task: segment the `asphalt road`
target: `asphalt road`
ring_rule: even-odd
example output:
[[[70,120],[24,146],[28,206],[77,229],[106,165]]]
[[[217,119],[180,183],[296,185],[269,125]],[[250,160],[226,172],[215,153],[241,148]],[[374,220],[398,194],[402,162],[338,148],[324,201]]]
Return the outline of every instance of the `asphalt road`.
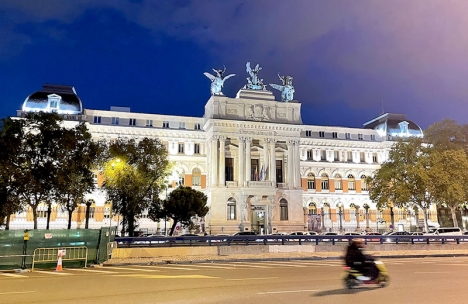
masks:
[[[340,261],[335,260],[313,261],[277,261],[225,263],[176,264],[153,266],[108,267],[81,269],[65,269],[61,272],[42,270],[24,274],[0,273],[0,303],[10,304],[23,303],[107,303],[111,304],[130,303],[241,303],[245,304],[276,303],[349,303],[357,304],[414,303],[468,303],[468,258],[451,258],[397,259],[384,260],[390,273],[391,280],[389,286],[384,288],[369,285],[353,290],[345,290],[341,280],[342,270]]]

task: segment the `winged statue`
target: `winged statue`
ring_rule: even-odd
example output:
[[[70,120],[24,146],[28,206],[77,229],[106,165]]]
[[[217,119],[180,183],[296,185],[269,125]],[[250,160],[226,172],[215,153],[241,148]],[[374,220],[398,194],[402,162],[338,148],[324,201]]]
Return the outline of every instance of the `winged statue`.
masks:
[[[224,84],[224,81],[230,78],[231,77],[235,76],[235,74],[231,74],[226,76],[224,76],[226,69],[224,66],[224,69],[213,69],[216,75],[213,75],[207,72],[204,73],[205,76],[211,80],[211,94],[214,95],[224,95],[222,92],[222,88]]]
[[[250,76],[250,78],[246,78],[248,82],[244,88],[248,89],[257,90],[265,90],[265,86],[263,83],[263,79],[259,79],[258,76],[258,72],[263,68],[261,68],[258,63],[254,69],[251,68],[250,63],[251,62],[247,62],[246,65],[246,70],[247,72]]]
[[[281,93],[282,101],[284,102],[288,102],[293,100],[293,96],[295,91],[293,86],[292,83],[293,77],[289,76],[280,76],[278,73],[278,76],[282,82],[282,85],[274,84],[268,84],[273,88],[279,90],[282,94]]]

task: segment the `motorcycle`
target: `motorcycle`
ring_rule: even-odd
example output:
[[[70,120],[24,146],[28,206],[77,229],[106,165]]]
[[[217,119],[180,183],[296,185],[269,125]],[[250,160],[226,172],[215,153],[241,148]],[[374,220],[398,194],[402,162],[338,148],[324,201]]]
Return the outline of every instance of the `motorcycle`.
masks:
[[[358,271],[347,266],[344,266],[345,274],[343,280],[346,288],[351,289],[356,287],[360,285],[367,284],[379,285],[380,287],[384,287],[388,285],[389,281],[389,275],[387,270],[383,262],[379,261],[373,261],[373,262],[379,271],[378,277],[374,279],[365,277],[364,278],[363,274]]]

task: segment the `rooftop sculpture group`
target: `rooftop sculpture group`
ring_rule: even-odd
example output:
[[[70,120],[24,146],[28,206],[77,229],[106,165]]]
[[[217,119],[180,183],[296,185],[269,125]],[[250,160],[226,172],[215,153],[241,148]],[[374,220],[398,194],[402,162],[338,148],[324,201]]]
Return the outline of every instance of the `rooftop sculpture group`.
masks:
[[[225,80],[236,75],[232,74],[225,76],[223,75],[226,69],[225,66],[223,70],[212,69],[217,75],[213,75],[206,72],[203,74],[211,80],[211,95],[224,95],[222,92],[222,88]],[[251,69],[250,62],[246,62],[246,71],[251,76],[247,78],[247,83],[244,87],[244,89],[255,90],[260,90],[265,91],[267,86],[263,84],[263,79],[258,78],[258,73],[262,68],[257,64],[254,69]],[[274,84],[268,84],[273,88],[281,91],[281,101],[286,102],[292,101],[295,90],[292,84],[293,77],[289,76],[282,76],[278,74],[279,77],[282,82],[282,85]]]

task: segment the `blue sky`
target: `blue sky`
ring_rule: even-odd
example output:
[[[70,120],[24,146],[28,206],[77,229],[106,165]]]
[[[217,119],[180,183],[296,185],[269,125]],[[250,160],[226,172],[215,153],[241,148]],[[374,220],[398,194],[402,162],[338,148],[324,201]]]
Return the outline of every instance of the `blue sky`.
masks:
[[[0,8],[0,117],[14,115],[28,95],[41,89],[43,83],[73,85],[86,108],[107,110],[112,106],[128,106],[134,112],[196,116],[202,116],[205,104],[210,95],[210,82],[202,73],[226,66],[228,73],[238,74],[225,82],[224,93],[233,98],[246,81],[245,63],[259,64],[263,69],[259,74],[265,83],[279,83],[277,73],[294,77],[295,98],[302,103],[302,120],[307,124],[359,127],[382,112],[382,99],[385,112],[403,113],[424,128],[437,121],[448,118],[467,124],[466,107],[468,92],[468,1],[402,0],[383,1],[345,0],[228,0],[173,0],[42,0],[1,0]]]

